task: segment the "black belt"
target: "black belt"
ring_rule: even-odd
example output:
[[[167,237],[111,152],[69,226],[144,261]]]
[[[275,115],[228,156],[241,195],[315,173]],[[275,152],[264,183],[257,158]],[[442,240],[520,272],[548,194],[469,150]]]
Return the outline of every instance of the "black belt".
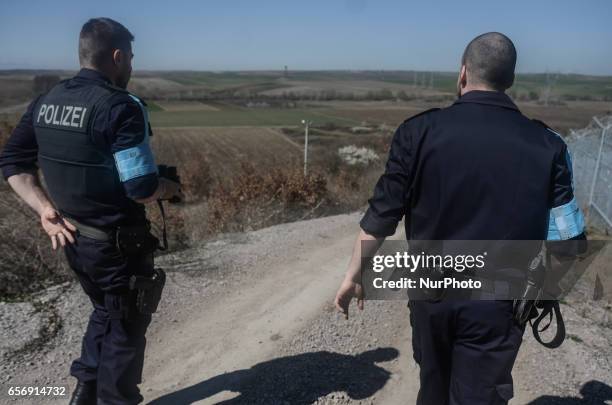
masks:
[[[116,234],[116,229],[104,229],[91,226],[82,223],[78,221],[73,218],[65,217],[66,219],[76,227],[80,235],[93,239],[100,241],[114,241]]]
[[[117,243],[117,235],[120,229],[121,228],[99,228],[87,225],[69,217],[64,217],[76,227],[79,234],[86,237],[99,241]],[[166,233],[165,214],[163,211],[163,207],[160,203],[160,208],[162,209],[163,227],[163,245],[156,247],[160,250],[167,250],[168,245]]]
[[[79,221],[69,217],[64,217],[75,226],[80,234],[86,237],[100,241],[115,241],[116,239],[118,228],[108,229],[99,228],[80,223]],[[157,200],[161,215],[163,224],[162,229],[162,246],[159,246],[158,249],[164,251],[168,249],[167,233],[166,228],[166,217],[163,205],[162,200]]]

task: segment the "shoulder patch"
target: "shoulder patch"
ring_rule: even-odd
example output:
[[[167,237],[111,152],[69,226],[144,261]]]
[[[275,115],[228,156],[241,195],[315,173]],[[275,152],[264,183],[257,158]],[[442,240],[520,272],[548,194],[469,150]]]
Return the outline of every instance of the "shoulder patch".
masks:
[[[432,108],[427,110],[426,110],[410,117],[403,121],[405,123],[413,119],[418,117],[429,113],[435,111],[441,110],[441,108]]]

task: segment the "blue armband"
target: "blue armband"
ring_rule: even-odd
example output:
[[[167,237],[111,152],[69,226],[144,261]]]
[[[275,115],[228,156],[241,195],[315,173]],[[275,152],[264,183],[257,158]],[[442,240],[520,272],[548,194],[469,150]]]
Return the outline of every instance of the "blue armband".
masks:
[[[120,151],[114,154],[116,164],[121,182],[125,182],[134,178],[154,173],[157,173],[157,167],[155,163],[152,151],[148,142],[143,141],[142,143],[134,147]]]
[[[145,133],[142,142],[135,146],[115,153],[114,157],[121,182],[125,182],[132,179],[150,174],[157,173],[157,167],[149,142],[148,116],[146,110],[143,106],[138,98],[130,95],[137,103],[143,113],[145,128]]]
[[[571,201],[566,204],[551,209],[550,211],[548,233],[547,240],[567,240],[577,236],[584,232],[585,228],[585,222],[583,214],[578,206],[575,197]]]

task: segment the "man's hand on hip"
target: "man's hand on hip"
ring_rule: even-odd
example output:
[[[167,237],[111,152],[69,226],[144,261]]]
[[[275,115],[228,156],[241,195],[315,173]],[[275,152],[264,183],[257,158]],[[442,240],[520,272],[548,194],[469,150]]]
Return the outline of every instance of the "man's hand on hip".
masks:
[[[56,250],[59,243],[62,247],[66,245],[66,241],[72,243],[76,242],[72,233],[77,231],[75,226],[63,218],[61,216],[54,208],[49,206],[42,209],[41,216],[40,215],[42,227],[49,236],[51,240],[53,250]]]
[[[61,246],[65,246],[66,242],[74,243],[74,238],[72,233],[76,231],[76,227],[63,219],[53,206],[41,185],[37,173],[29,172],[24,172],[13,175],[8,178],[8,182],[11,187],[40,217],[42,227],[51,239],[53,250],[57,249],[58,241]]]

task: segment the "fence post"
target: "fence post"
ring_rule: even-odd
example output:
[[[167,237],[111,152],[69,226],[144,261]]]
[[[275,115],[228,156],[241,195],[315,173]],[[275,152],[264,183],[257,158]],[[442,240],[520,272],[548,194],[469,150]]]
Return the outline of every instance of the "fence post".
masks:
[[[305,130],[304,151],[304,176],[307,176],[308,158],[308,143],[309,129],[310,121],[305,121]]]
[[[601,162],[602,155],[605,139],[606,133],[609,127],[604,127],[598,119],[595,116],[594,119],[595,123],[600,127],[602,132],[601,137],[599,149],[597,158],[590,190],[588,204],[588,208],[585,220],[585,225],[588,225],[589,220],[592,207],[593,207],[594,195]]]

